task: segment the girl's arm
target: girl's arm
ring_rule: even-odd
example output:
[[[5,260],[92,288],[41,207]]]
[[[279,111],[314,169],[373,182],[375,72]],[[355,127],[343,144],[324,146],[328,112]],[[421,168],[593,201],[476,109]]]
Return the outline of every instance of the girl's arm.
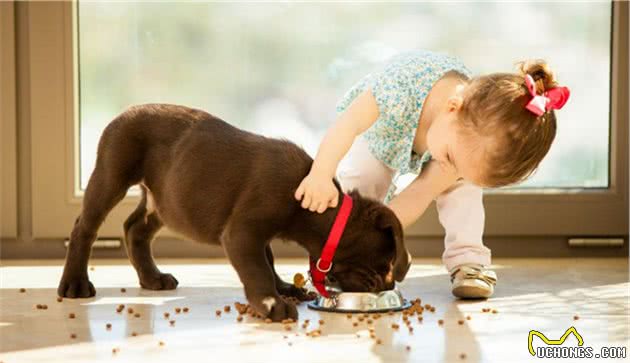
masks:
[[[388,205],[399,219],[404,229],[411,225],[422,215],[433,200],[453,186],[454,186],[458,178],[456,174],[450,169],[443,167],[436,161],[429,161],[421,173],[414,181],[395,197],[391,201]]]
[[[335,207],[338,199],[338,192],[332,181],[335,175],[336,169],[343,156],[347,153],[356,136],[368,129],[377,119],[379,115],[378,105],[369,88],[354,99],[348,108],[339,116],[334,124],[327,132],[321,143],[310,172],[303,180],[295,192],[295,198],[302,201],[302,207],[322,214],[329,207]]]

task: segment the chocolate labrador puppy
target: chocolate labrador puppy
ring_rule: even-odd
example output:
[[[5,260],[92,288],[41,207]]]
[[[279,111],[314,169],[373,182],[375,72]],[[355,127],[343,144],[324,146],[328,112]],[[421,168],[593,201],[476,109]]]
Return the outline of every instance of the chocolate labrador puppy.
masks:
[[[313,160],[304,150],[289,141],[269,138],[241,130],[203,111],[182,106],[163,104],[148,104],[131,107],[112,121],[105,129],[99,142],[96,164],[85,192],[81,214],[76,220],[72,231],[63,274],[58,289],[59,296],[74,298],[95,296],[95,290],[88,278],[87,266],[92,244],[97,236],[97,230],[109,212],[125,195],[129,187],[140,184],[143,198],[124,224],[125,245],[142,287],[154,290],[176,289],[178,282],[171,274],[160,272],[152,256],[151,243],[156,232],[164,225],[190,239],[205,243],[221,244],[244,286],[246,296],[250,304],[258,313],[275,321],[297,317],[296,307],[282,299],[280,295],[300,296],[303,291],[280,279],[274,270],[272,252],[268,243],[273,238],[295,241],[317,259],[320,254],[341,203],[341,188],[335,179],[335,184],[340,191],[339,205],[321,214],[303,209],[294,198],[294,193],[301,180],[308,174]],[[332,269],[329,273],[344,291],[377,291],[394,288],[394,280],[401,281],[409,268],[410,258],[404,246],[401,224],[391,210],[379,202],[362,197],[357,191],[351,191],[354,206],[334,257]]]

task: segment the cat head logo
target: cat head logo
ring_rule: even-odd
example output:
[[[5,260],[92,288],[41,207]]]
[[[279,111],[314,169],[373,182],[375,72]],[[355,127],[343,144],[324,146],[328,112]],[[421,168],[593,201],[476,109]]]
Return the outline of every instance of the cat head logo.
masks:
[[[582,336],[578,333],[575,327],[571,327],[557,340],[552,340],[548,339],[545,335],[540,332],[535,330],[530,330],[528,337],[528,348],[531,355],[534,356],[536,355],[532,344],[534,335],[535,336],[539,337],[545,344],[550,345],[562,345],[570,334],[573,334],[576,338],[578,342],[578,346],[582,346],[584,343]]]

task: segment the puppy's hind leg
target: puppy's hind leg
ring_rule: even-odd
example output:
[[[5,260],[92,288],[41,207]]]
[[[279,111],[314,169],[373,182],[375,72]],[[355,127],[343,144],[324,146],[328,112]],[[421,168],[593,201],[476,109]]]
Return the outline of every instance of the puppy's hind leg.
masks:
[[[130,184],[125,180],[117,178],[106,170],[104,166],[98,162],[91,177],[85,192],[81,214],[77,217],[71,234],[63,274],[57,292],[59,296],[73,298],[83,298],[95,296],[95,289],[88,277],[87,267],[92,245],[97,236],[97,231],[108,213],[124,196]]]
[[[127,219],[124,224],[125,244],[128,256],[137,273],[141,286],[146,289],[155,290],[168,290],[175,289],[179,283],[171,274],[165,273],[161,273],[155,263],[151,249],[151,244],[156,233],[163,225],[161,220],[156,211],[147,209],[147,198],[152,198],[144,185],[141,185],[142,193],[142,198],[138,206]]]

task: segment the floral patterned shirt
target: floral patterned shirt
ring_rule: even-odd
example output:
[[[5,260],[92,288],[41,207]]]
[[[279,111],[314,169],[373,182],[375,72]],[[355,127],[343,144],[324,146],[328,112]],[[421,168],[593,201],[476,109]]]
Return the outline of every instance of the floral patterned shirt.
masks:
[[[435,83],[449,71],[455,71],[469,78],[473,75],[461,61],[452,56],[425,50],[415,50],[401,53],[393,58],[381,69],[364,77],[348,91],[337,105],[336,110],[340,114],[350,105],[355,98],[369,87],[376,100],[379,110],[379,116],[372,126],[361,135],[367,140],[370,152],[378,159],[394,170],[397,176],[409,173],[419,174],[424,163],[432,159],[428,150],[422,155],[416,154],[412,148],[424,100]],[[391,184],[385,202],[391,199],[395,190],[395,183]]]

